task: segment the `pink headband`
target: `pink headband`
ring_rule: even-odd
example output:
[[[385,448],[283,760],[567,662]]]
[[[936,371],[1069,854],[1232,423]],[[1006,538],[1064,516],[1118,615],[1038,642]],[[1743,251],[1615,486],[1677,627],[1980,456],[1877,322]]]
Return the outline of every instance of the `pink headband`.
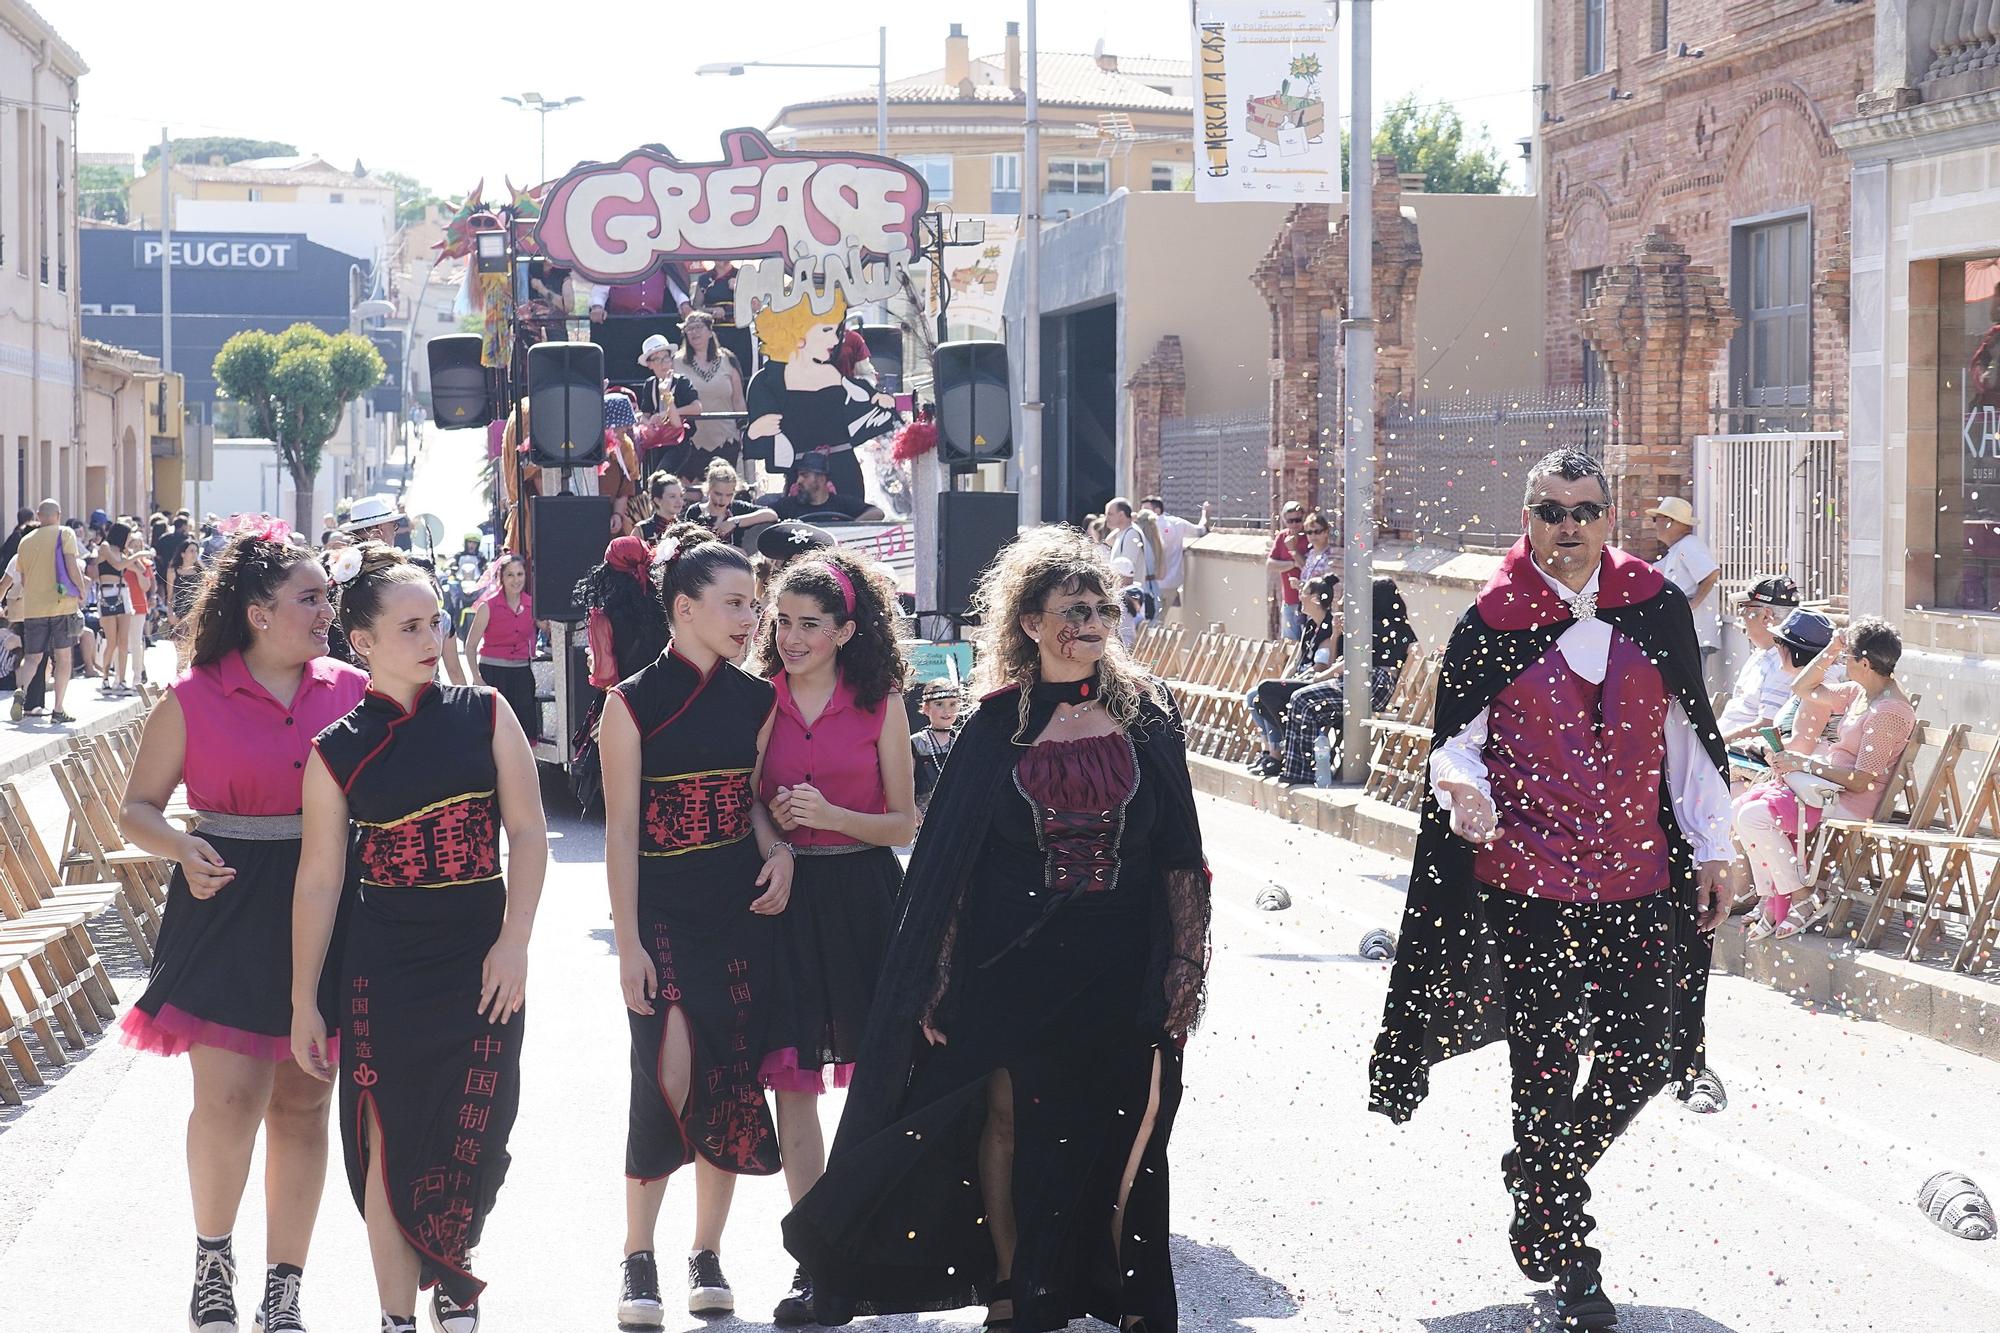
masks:
[[[826,561],[825,567],[834,581],[842,591],[847,615],[851,618],[856,611],[856,597],[855,590],[847,574],[836,565]]]

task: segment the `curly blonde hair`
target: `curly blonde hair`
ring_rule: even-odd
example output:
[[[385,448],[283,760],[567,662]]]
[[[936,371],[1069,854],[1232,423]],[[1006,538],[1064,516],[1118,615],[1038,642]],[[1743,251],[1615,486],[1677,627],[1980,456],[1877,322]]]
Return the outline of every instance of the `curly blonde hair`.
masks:
[[[809,299],[802,299],[786,310],[764,310],[755,316],[753,326],[764,356],[771,361],[788,362],[810,330],[819,325],[831,325],[839,329],[848,310],[844,292],[836,290],[831,306],[825,313],[814,313]]]
[[[1002,551],[983,574],[973,604],[979,619],[977,684],[982,694],[1018,684],[1019,725],[1014,740],[1026,740],[1031,688],[1039,681],[1040,649],[1020,625],[1023,616],[1041,611],[1051,595],[1083,592],[1109,597],[1115,584],[1106,556],[1085,534],[1070,526],[1045,526],[1026,531]],[[1099,668],[1100,695],[1106,711],[1121,728],[1129,729],[1139,721],[1143,700],[1168,708],[1163,685],[1132,662],[1116,632],[1110,632]]]

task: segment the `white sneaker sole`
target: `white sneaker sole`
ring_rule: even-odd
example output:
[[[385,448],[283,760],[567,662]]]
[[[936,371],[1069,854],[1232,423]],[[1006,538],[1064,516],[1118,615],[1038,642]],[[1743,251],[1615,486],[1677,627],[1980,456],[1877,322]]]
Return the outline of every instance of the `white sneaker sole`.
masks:
[[[191,1314],[188,1320],[189,1333],[238,1333],[239,1324],[234,1321],[210,1321],[205,1323],[197,1324]]]
[[[664,1304],[659,1302],[629,1302],[621,1301],[618,1308],[618,1322],[622,1328],[659,1328],[664,1326]]]
[[[478,1333],[480,1321],[477,1309],[453,1317],[448,1324],[440,1315],[434,1299],[426,1303],[430,1324],[434,1333]]]
[[[688,1302],[689,1313],[697,1315],[722,1314],[732,1313],[735,1309],[733,1290],[725,1287],[696,1287],[691,1289]]]

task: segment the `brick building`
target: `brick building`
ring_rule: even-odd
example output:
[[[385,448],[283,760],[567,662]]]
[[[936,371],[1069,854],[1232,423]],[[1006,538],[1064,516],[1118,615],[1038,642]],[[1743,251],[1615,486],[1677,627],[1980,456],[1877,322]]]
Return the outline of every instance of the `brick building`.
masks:
[[[1541,0],[1543,117],[1536,150],[1546,215],[1546,372],[1551,386],[1609,386],[1613,413],[1606,458],[1616,484],[1620,537],[1644,553],[1656,547],[1639,511],[1661,494],[1692,494],[1694,436],[1705,433],[1843,428],[1847,407],[1850,196],[1847,161],[1829,127],[1853,115],[1856,98],[1872,80],[1873,7],[1800,0]]]

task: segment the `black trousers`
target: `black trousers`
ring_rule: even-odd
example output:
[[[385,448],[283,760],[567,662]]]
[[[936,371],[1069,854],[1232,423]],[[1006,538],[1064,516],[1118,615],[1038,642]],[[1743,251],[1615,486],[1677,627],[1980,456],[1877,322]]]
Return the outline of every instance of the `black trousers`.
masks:
[[[515,714],[531,747],[540,738],[542,727],[540,704],[537,700],[535,683],[532,668],[525,665],[511,666],[480,662],[479,673],[483,683],[496,689]]]
[[[1555,1259],[1595,1263],[1597,1255],[1584,1244],[1595,1222],[1584,1210],[1591,1196],[1585,1176],[1649,1100],[1670,1081],[1675,922],[1665,893],[1614,903],[1570,903],[1512,894],[1481,885],[1481,902],[1502,953],[1511,1072],[1515,1173]],[[1594,1056],[1590,1074],[1580,1091],[1577,1086],[1580,1058],[1587,1044]]]

